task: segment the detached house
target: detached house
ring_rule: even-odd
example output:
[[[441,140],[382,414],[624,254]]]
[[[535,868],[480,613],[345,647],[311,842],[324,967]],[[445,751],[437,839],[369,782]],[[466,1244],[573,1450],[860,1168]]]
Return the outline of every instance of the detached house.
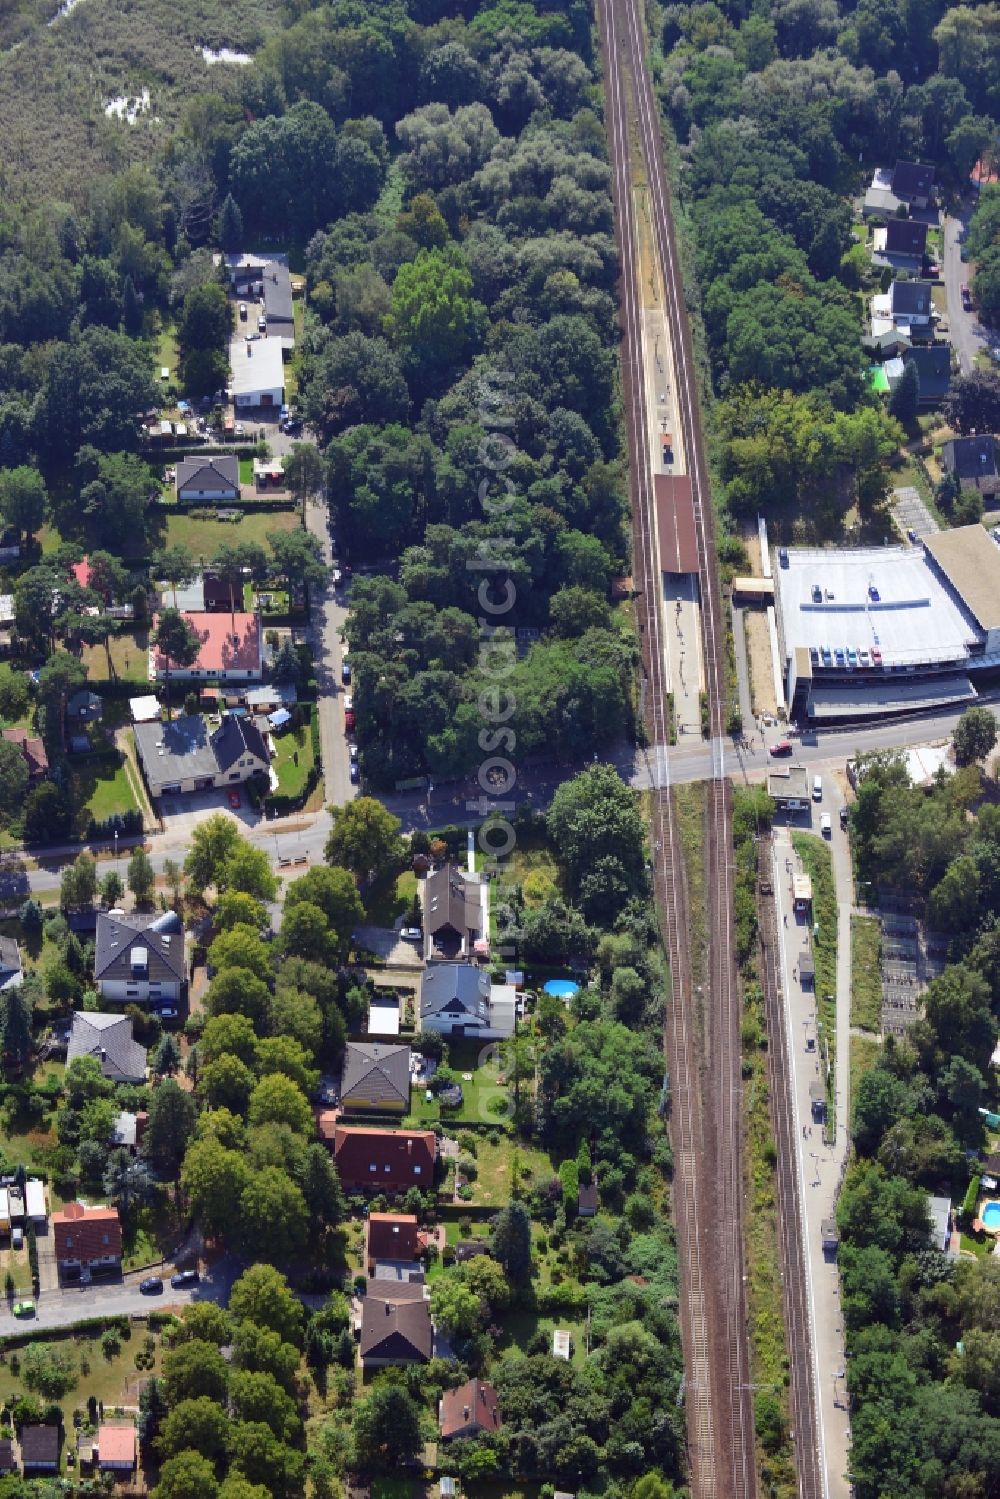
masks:
[[[896,199],[912,208],[927,208],[933,193],[934,167],[907,161],[897,161],[892,176],[891,190]]]
[[[409,1262],[416,1260],[419,1246],[418,1235],[418,1218],[414,1215],[372,1212],[368,1216],[365,1228],[365,1257],[369,1275],[378,1261]]]
[[[156,916],[128,915],[118,910],[98,913],[95,954],[95,982],[104,999],[136,1004],[180,999],[186,973],[183,928],[176,912],[170,911]]]
[[[193,457],[179,460],[176,470],[176,493],[178,501],[193,500],[212,500],[237,501],[240,497],[239,461],[236,455],[226,455]]]
[[[51,1220],[54,1242],[54,1253],[61,1278],[88,1280],[94,1271],[120,1269],[123,1243],[121,1227],[117,1210],[109,1207],[90,1207],[78,1202],[72,1202],[61,1212],[53,1213]]]
[[[341,1183],[347,1190],[362,1189],[404,1191],[413,1185],[425,1190],[432,1188],[437,1154],[437,1139],[432,1131],[400,1131],[341,1127],[334,1127],[333,1142],[336,1165]]]
[[[269,775],[270,755],[264,736],[254,720],[240,715],[225,715],[219,727],[210,733],[205,719],[199,715],[181,717],[168,724],[158,722],[137,724],[134,731],[136,747],[152,797],[174,795],[240,784],[255,774]]]
[[[132,1020],[127,1015],[84,1011],[78,1011],[74,1013],[67,1051],[67,1065],[78,1057],[93,1056],[99,1061],[103,1077],[113,1082],[141,1085],[146,1082],[146,1049],[133,1039]]]
[[[428,1362],[432,1355],[434,1335],[430,1312],[422,1284],[376,1281],[370,1282],[363,1304],[360,1349],[361,1363],[365,1369],[396,1365]]]
[[[512,986],[492,984],[488,973],[471,962],[432,961],[427,964],[421,981],[420,1000],[420,1028],[449,1036],[474,1037],[489,1040],[506,1038],[514,1032],[515,998]]]
[[[381,1043],[348,1043],[344,1064],[341,1088],[341,1104],[346,1111],[390,1112],[402,1114],[408,1109],[410,1097],[410,1047]]]
[[[921,269],[927,241],[927,224],[906,219],[890,219],[886,227],[874,230],[873,243],[873,264],[908,271],[917,275]]]
[[[19,944],[15,938],[0,936],[0,991],[19,987],[23,982],[23,970]]]
[[[483,929],[483,915],[480,884],[475,878],[471,879],[455,865],[447,864],[428,875],[424,883],[422,895],[423,927],[428,946],[427,957],[470,958]]]
[[[896,327],[928,328],[931,322],[933,310],[931,282],[911,281],[897,279],[892,282],[889,294],[890,314]]]
[[[452,1390],[444,1393],[439,1403],[439,1428],[442,1439],[446,1441],[456,1438],[477,1436],[484,1432],[496,1432],[502,1424],[497,1394],[493,1386],[487,1381],[475,1378]]]
[[[26,1424],[21,1427],[20,1438],[21,1460],[25,1474],[58,1472],[61,1441],[59,1425],[45,1424],[30,1425]]]
[[[211,611],[186,611],[183,616],[202,642],[198,657],[191,666],[179,667],[154,647],[151,653],[151,679],[164,680],[168,674],[171,681],[206,680],[259,680],[263,670],[263,649],[260,619],[256,613]],[[158,616],[154,616],[153,631],[158,623]]]
[[[102,1424],[99,1428],[96,1446],[96,1459],[99,1470],[126,1473],[131,1473],[136,1465],[136,1428],[133,1424],[122,1425]]]
[[[2,729],[2,738],[16,745],[20,748],[28,767],[29,781],[35,782],[48,774],[49,766],[43,741],[40,737],[31,735],[22,727],[15,727]]]
[[[991,434],[973,435],[956,438],[943,445],[941,454],[942,464],[947,472],[955,474],[962,484],[978,484],[982,481],[996,479],[998,474],[997,451],[997,439]]]

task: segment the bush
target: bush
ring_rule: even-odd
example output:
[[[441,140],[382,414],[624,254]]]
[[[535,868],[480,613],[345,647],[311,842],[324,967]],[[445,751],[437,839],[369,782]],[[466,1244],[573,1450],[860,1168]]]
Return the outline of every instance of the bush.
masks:
[[[579,1170],[575,1159],[567,1159],[560,1165],[558,1174],[562,1188],[564,1206],[568,1217],[576,1216],[579,1193]]]
[[[70,1349],[47,1343],[39,1342],[30,1345],[23,1353],[23,1379],[28,1388],[53,1400],[60,1400],[76,1383],[77,1371]]]
[[[964,1223],[968,1226],[975,1216],[981,1188],[981,1180],[980,1175],[976,1174],[971,1179],[961,1207],[961,1216]]]

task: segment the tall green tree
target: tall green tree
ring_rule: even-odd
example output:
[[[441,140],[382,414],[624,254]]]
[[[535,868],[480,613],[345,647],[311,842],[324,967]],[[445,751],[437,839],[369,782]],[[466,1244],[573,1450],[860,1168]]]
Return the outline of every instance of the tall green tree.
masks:
[[[29,542],[44,521],[48,502],[47,490],[41,474],[33,468],[25,466],[0,470],[0,514],[5,524],[25,536]]]
[[[151,639],[153,645],[164,660],[163,670],[165,679],[168,716],[170,709],[170,672],[176,669],[184,670],[192,666],[197,660],[201,650],[201,641],[196,631],[184,615],[174,608],[168,608],[161,612]]]

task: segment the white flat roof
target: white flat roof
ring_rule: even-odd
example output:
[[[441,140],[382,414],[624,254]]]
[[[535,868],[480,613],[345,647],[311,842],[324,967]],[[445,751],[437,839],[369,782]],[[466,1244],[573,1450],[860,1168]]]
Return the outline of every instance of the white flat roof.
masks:
[[[394,1004],[390,1001],[370,1005],[368,1015],[368,1035],[395,1036],[400,1034],[400,1009],[398,1001]]]
[[[161,708],[157,697],[150,695],[129,699],[129,705],[134,723],[153,722],[160,718]]]
[[[284,388],[284,379],[281,341],[276,338],[261,337],[248,341],[244,338],[233,338],[230,347],[230,363],[233,375],[233,387],[235,395],[242,395],[256,391],[270,391]]]
[[[980,638],[948,588],[928,562],[922,548],[901,546],[851,549],[788,548],[786,565],[778,566],[775,575],[787,656],[798,647],[823,650],[880,648],[884,666],[932,664],[963,660]],[[812,596],[815,586],[823,593],[818,601]]]

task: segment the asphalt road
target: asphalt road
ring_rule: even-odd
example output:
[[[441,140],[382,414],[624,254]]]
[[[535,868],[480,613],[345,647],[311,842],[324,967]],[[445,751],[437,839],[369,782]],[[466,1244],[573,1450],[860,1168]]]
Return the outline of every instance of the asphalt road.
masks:
[[[42,1293],[36,1301],[36,1315],[32,1318],[15,1318],[6,1299],[0,1306],[0,1338],[14,1336],[20,1331],[66,1327],[94,1317],[129,1316],[148,1313],[153,1310],[180,1309],[194,1301],[211,1301],[227,1305],[232,1285],[243,1267],[234,1258],[227,1256],[202,1272],[201,1282],[189,1290],[176,1290],[169,1286],[169,1275],[165,1274],[164,1292],[160,1295],[147,1295],[139,1291],[140,1276],[130,1276],[119,1282],[101,1282],[85,1287],[68,1287]]]
[[[971,205],[962,204],[959,217],[946,217],[943,231],[944,249],[942,271],[945,286],[951,342],[956,352],[960,369],[963,374],[969,373],[975,366],[977,354],[986,346],[986,336],[974,311],[964,311],[961,298],[961,285],[970,281],[972,267],[961,260],[959,236],[967,227],[972,211]]]
[[[316,668],[321,750],[327,803],[341,805],[357,794],[357,788],[351,784],[349,752],[345,731],[343,702],[345,691],[341,678],[343,656],[346,649],[341,633],[348,614],[346,593],[335,588],[333,582],[334,560],[328,526],[326,503],[313,503],[307,506],[306,521],[308,530],[320,541],[329,570],[326,588],[321,599],[314,590],[312,594],[312,617],[308,633]]]

